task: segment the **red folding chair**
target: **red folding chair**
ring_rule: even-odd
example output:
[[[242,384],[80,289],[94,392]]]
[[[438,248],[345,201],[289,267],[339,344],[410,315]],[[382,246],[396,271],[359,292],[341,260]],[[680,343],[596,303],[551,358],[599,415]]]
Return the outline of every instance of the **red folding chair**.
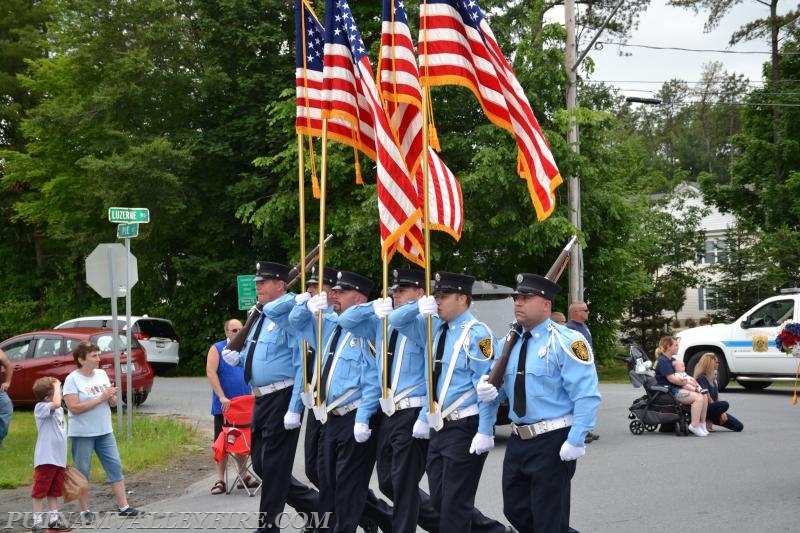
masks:
[[[244,395],[232,399],[229,408],[223,413],[224,423],[222,430],[212,447],[216,461],[220,461],[226,456],[230,457],[227,465],[234,464],[235,477],[231,483],[229,479],[229,468],[225,468],[225,481],[228,495],[238,483],[246,490],[249,496],[255,496],[261,487],[262,479],[252,471],[251,448],[251,435],[250,426],[252,418],[255,399],[253,395]],[[255,479],[259,484],[254,487],[249,487],[247,482],[248,478]],[[235,455],[246,456],[246,460],[240,467]]]

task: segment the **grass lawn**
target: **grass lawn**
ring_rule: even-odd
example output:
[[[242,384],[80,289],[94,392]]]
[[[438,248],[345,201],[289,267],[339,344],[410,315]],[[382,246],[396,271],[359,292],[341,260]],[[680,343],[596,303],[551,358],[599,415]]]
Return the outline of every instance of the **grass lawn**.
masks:
[[[155,465],[164,464],[183,451],[189,451],[207,445],[197,434],[194,428],[182,422],[169,418],[159,418],[140,415],[133,415],[132,438],[129,442],[125,435],[116,437],[125,475],[134,473]],[[12,488],[31,484],[33,476],[33,458],[37,432],[32,410],[16,410],[13,414],[9,432],[0,451],[0,460],[2,464],[0,471],[0,488]],[[104,470],[94,454],[91,469],[91,482],[104,482],[106,478]],[[116,413],[113,417],[114,428],[116,433]],[[71,456],[68,450],[68,463],[71,463]]]

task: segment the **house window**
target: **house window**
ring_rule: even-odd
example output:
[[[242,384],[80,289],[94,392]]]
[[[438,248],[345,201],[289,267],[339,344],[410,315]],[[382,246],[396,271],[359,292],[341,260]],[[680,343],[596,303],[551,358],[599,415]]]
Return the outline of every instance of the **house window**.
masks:
[[[728,262],[729,260],[728,245],[725,240],[709,239],[705,241],[705,252],[701,263],[708,264],[712,264]]]
[[[711,287],[702,287],[698,289],[698,294],[699,310],[704,311],[712,311],[720,308],[718,293],[716,289]]]

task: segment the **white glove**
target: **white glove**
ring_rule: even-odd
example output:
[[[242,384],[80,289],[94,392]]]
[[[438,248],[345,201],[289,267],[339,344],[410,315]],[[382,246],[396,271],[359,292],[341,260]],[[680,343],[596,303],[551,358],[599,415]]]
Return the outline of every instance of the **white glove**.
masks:
[[[418,308],[420,313],[425,316],[429,316],[434,314],[438,311],[438,306],[435,300],[434,296],[422,296],[417,302]]]
[[[375,314],[378,318],[382,319],[389,315],[393,310],[393,303],[391,297],[385,298],[378,298],[372,302],[372,306]]]
[[[307,302],[307,306],[308,310],[315,314],[319,312],[328,308],[327,294],[323,291],[311,297]]]
[[[483,375],[480,379],[478,385],[476,386],[477,396],[480,402],[491,402],[495,400],[498,395],[498,391],[496,387],[488,382],[488,375]]]
[[[240,362],[240,352],[228,349],[223,349],[222,354],[223,360],[230,365],[234,366],[238,366]]]
[[[311,298],[311,294],[307,292],[302,292],[304,293],[300,293],[295,296],[295,303],[299,305],[304,304]]]
[[[371,434],[371,430],[367,424],[359,422],[356,422],[353,431],[356,442],[361,443],[366,442],[370,438]]]
[[[288,411],[284,417],[284,426],[287,431],[296,429],[300,427],[301,423],[301,414]]]
[[[586,452],[586,447],[584,446],[577,447],[572,445],[566,440],[562,445],[560,452],[560,458],[564,461],[572,461],[584,456]]]
[[[429,439],[430,432],[430,428],[428,423],[421,420],[417,420],[414,425],[412,431],[412,437],[419,439]]]
[[[477,432],[472,441],[469,451],[470,454],[474,454],[479,455],[489,452],[494,446],[494,436],[485,435]]]

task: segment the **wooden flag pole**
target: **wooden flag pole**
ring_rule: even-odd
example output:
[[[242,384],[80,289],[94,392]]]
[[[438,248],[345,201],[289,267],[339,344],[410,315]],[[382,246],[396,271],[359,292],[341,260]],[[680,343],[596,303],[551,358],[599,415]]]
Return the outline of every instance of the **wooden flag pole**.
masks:
[[[298,133],[297,137],[298,159],[298,186],[300,233],[300,248],[299,252],[301,259],[306,257],[305,228],[305,197],[304,186],[305,168],[303,134]],[[303,339],[302,343],[303,387],[303,392],[308,393],[308,385],[310,378],[307,371],[307,365],[308,351],[307,342]],[[305,259],[300,261],[300,292],[306,292],[306,270]],[[309,157],[314,157],[312,152]]]
[[[428,153],[429,148],[428,121],[428,101],[429,97],[427,84],[422,90],[422,110],[423,132],[422,162],[423,180],[423,213],[424,247],[423,253],[425,264],[425,296],[431,296],[430,234],[429,215],[429,176]],[[428,316],[426,320],[427,336],[427,354],[428,388],[429,392],[428,399],[428,413],[434,415],[436,384],[434,380],[434,376],[432,316]],[[427,83],[427,45],[428,41],[426,37],[423,44],[426,48],[424,56],[426,58],[424,67]],[[427,9],[427,2],[423,2],[422,9]],[[421,30],[426,32],[427,28]]]
[[[382,320],[383,340],[381,348],[382,352],[382,399],[388,399],[389,392],[388,376],[391,371],[391,369],[388,364],[388,317],[384,317]],[[388,297],[388,264],[389,262],[387,253],[382,253],[383,271],[383,297],[384,299]]]
[[[328,119],[323,119],[322,125],[321,152],[320,192],[319,251],[318,263],[319,281],[318,286],[321,291],[324,287],[325,231],[325,216],[327,185],[327,145],[328,123]],[[316,368],[318,378],[315,389],[315,404],[318,408],[323,400],[320,394],[320,390],[322,379],[322,359],[324,358],[323,349],[323,314],[321,311],[317,317],[317,345]]]

